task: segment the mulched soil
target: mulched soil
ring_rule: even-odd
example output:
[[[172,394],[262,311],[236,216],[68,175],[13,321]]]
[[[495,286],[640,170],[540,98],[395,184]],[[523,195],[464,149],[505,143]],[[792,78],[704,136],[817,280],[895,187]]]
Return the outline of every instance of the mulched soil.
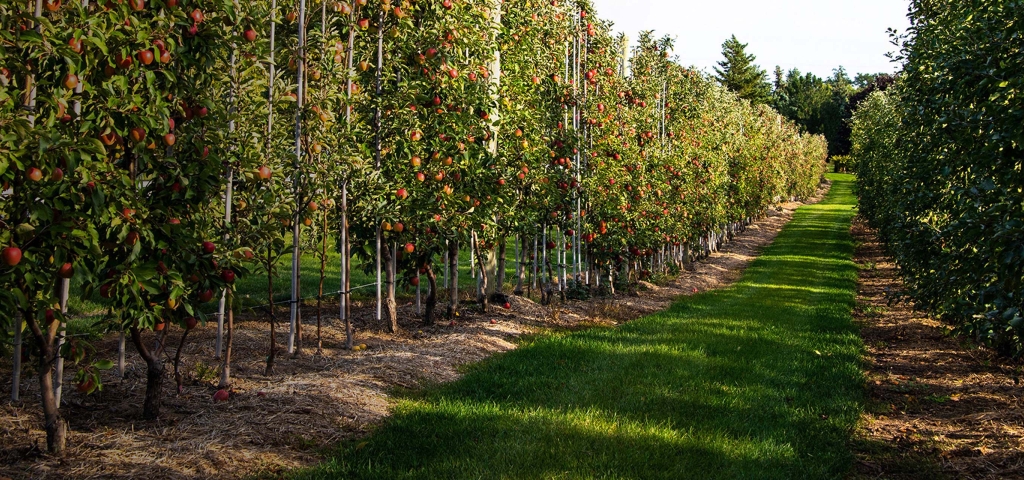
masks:
[[[788,203],[756,222],[718,252],[664,285],[643,284],[637,293],[543,306],[525,298],[511,297],[512,310],[498,308],[483,316],[467,309],[457,322],[423,327],[411,302],[399,306],[401,333],[383,333],[372,317],[372,304],[355,306],[356,343],[366,345],[365,351],[344,350],[345,336],[335,305],[324,309],[322,353],[315,354],[315,310],[307,307],[303,314],[306,345],[302,353],[294,358],[280,354],[274,376],[263,376],[269,337],[266,317],[237,318],[232,367],[233,381],[230,401],[213,403],[219,362],[213,359],[214,325],[199,327],[190,334],[182,356],[183,389],[177,392],[169,361],[162,418],[149,423],[140,419],[146,368],[129,344],[126,374],[122,380],[110,371],[103,391],[88,397],[66,388],[62,410],[71,427],[68,452],[62,459],[46,455],[36,383],[30,371],[24,374],[22,403],[0,405],[0,478],[96,478],[127,477],[154,480],[169,478],[231,478],[274,473],[320,461],[323,450],[343,440],[363,436],[388,415],[395,391],[457,380],[462,366],[515,348],[522,335],[623,323],[666,308],[678,297],[725,286],[735,281],[765,245],[769,245],[800,203]],[[108,337],[97,345],[100,352],[116,352],[117,337]],[[0,366],[0,385],[10,385],[10,360]],[[170,332],[172,356],[181,332]],[[278,345],[287,335],[286,322],[278,331]],[[286,312],[277,316],[279,322],[288,317]]]
[[[912,304],[891,302],[902,288],[897,269],[862,218],[857,218],[852,231],[858,243],[854,260],[862,267],[855,319],[861,324],[864,341],[867,347],[866,368],[868,404],[853,446],[857,457],[854,478],[919,479],[955,478],[962,479],[993,479],[1024,478],[1024,414],[1021,397],[1024,392],[1019,384],[1020,365],[1000,358],[962,337],[951,336],[949,326],[913,309]]]

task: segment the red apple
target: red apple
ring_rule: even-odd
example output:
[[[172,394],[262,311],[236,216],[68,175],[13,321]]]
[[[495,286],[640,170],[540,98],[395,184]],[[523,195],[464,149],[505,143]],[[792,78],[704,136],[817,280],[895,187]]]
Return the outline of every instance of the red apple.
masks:
[[[406,253],[412,253],[415,251],[415,247],[413,243],[407,243],[404,248]]]
[[[258,168],[257,173],[261,180],[267,180],[271,178],[272,172],[270,168],[265,165]]]
[[[50,176],[51,181],[57,182],[61,181],[64,177],[64,173],[62,169],[60,168],[55,168],[51,174],[51,178]]]
[[[453,3],[452,0],[443,0],[442,4],[445,9],[450,9],[453,7]]]
[[[228,269],[224,269],[221,274],[221,277],[224,282],[228,284],[233,284],[235,280],[235,271]]]
[[[141,63],[145,65],[148,65],[152,63],[154,59],[154,54],[151,50],[145,49],[147,50],[142,50],[138,52],[138,58]]]
[[[69,89],[74,89],[78,86],[79,82],[78,76],[73,74],[68,74],[65,78],[64,82],[64,86]]]
[[[64,263],[58,270],[58,274],[61,278],[68,279],[72,277],[74,273],[74,269],[72,263]]]
[[[76,389],[79,393],[87,394],[92,391],[95,385],[94,380],[91,378],[83,382],[77,384]]]
[[[409,197],[408,193],[405,188],[401,188],[397,190],[396,195],[400,200],[403,200]]]
[[[130,130],[130,137],[133,142],[137,143],[141,143],[145,140],[146,136],[146,130],[140,127],[136,127]]]
[[[175,144],[176,140],[176,136],[172,133],[168,133],[163,136],[164,143],[168,146],[172,146]]]
[[[503,305],[503,308],[507,309],[511,309],[511,304],[509,302],[505,302]]]
[[[192,11],[189,16],[195,24],[201,23],[204,19],[204,15],[201,10],[197,8]]]
[[[28,179],[34,182],[39,182],[42,178],[42,171],[35,167],[29,167],[26,172],[26,175]]]
[[[208,289],[202,292],[201,292],[198,298],[201,303],[206,303],[212,300],[214,296],[214,292],[212,290]]]
[[[145,6],[145,1],[143,0],[129,0],[129,4],[132,10],[136,11],[140,11],[144,10]]]
[[[198,322],[196,318],[194,317],[188,317],[184,319],[186,330],[191,330],[195,328],[197,326]]]
[[[370,24],[370,20],[367,18],[360,18],[357,23],[358,27],[362,30],[366,30],[369,28]]]
[[[133,60],[131,56],[125,56],[119,53],[115,57],[115,63],[121,68],[125,69],[130,68],[133,63]]]
[[[310,201],[307,205],[307,209],[310,211],[317,211],[318,209],[318,205],[315,201]]]
[[[18,265],[22,259],[22,253],[21,249],[15,246],[11,246],[3,249],[1,255],[5,264],[12,267]]]
[[[216,248],[215,244],[209,241],[206,241],[202,243],[202,249],[205,254],[212,254],[215,252]]]
[[[244,31],[243,35],[246,40],[251,43],[256,41],[257,35],[256,31],[250,28]]]
[[[213,400],[216,402],[223,402],[228,400],[230,396],[229,392],[224,389],[219,389],[213,396]]]
[[[411,285],[414,286],[418,286],[420,282],[420,281],[419,277],[411,277],[409,280]]]

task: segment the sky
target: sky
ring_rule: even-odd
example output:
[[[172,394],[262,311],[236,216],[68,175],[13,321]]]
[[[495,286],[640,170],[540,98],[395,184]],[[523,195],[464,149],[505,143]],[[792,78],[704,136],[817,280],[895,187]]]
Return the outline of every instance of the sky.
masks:
[[[896,49],[886,30],[892,28],[903,34],[909,26],[907,16],[908,0],[593,0],[598,16],[614,22],[614,30],[628,34],[632,42],[641,30],[655,30],[657,36],[669,35],[676,38],[675,53],[682,64],[695,66],[712,73],[718,61],[722,60],[721,44],[734,33],[740,42],[748,44],[747,52],[756,55],[756,63],[769,73],[770,80],[776,64],[787,71],[793,68],[825,78],[831,76],[834,69],[842,64],[851,78],[857,73],[891,73],[900,69],[885,56]]]

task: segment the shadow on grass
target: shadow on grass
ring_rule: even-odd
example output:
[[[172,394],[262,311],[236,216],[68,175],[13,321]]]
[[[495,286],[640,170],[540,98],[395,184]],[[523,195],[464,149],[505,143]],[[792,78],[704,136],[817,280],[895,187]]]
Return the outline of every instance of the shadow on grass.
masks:
[[[341,446],[331,460],[317,468],[295,473],[300,478],[838,478],[848,471],[852,461],[847,442],[862,408],[861,344],[850,315],[855,299],[856,275],[849,226],[854,200],[849,176],[836,176],[833,190],[822,204],[800,208],[789,226],[733,287],[680,300],[670,310],[615,328],[540,337],[518,349],[474,365],[459,382],[412,394],[398,402],[394,416],[367,440]]]

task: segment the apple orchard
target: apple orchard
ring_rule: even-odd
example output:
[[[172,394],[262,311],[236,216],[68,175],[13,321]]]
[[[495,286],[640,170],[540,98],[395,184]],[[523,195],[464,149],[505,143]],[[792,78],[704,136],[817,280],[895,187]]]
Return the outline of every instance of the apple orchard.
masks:
[[[376,276],[380,329],[397,330],[396,285],[424,286],[423,324],[459,314],[458,253],[469,252],[478,281],[473,309],[488,309],[491,298],[538,293],[542,302],[565,301],[570,290],[602,295],[655,274],[674,272],[785,198],[808,197],[824,172],[825,140],[804,134],[767,107],[753,106],[673,59],[671,39],[642,34],[630,51],[586,0],[367,0],[318,2],[311,0],[29,0],[0,3],[0,247],[0,336],[14,348],[14,396],[26,361],[39,383],[48,449],[60,453],[68,430],[59,408],[65,365],[80,396],[103,387],[101,379],[129,342],[147,365],[144,418],[159,416],[169,358],[175,370],[189,331],[208,322],[218,328],[221,401],[229,394],[236,279],[264,275],[270,304],[275,289],[291,289],[290,319],[267,319],[267,375],[273,375],[279,347],[293,354],[302,348],[296,279],[301,255],[316,255],[324,269],[341,270],[339,321],[351,321],[351,270],[364,266]],[[101,331],[123,338],[121,351],[102,351],[66,334],[69,297],[101,297]],[[291,256],[292,285],[273,285],[279,259]],[[506,258],[513,252],[517,276],[506,278]],[[328,249],[340,253],[340,264],[326,265]]]

